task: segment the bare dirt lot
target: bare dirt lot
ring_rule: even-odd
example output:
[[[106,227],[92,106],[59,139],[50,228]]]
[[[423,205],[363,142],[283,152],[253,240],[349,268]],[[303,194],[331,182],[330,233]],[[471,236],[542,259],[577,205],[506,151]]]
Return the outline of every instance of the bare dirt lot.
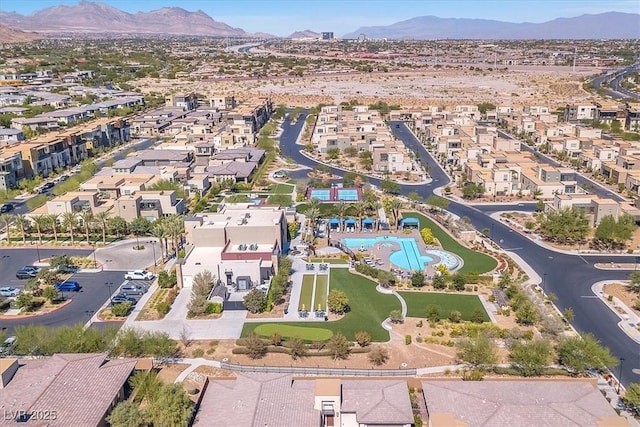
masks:
[[[591,98],[590,94],[582,89],[582,80],[590,73],[598,73],[593,69],[573,73],[569,67],[513,67],[496,71],[451,68],[449,69],[384,73],[325,75],[248,79],[203,80],[199,81],[165,80],[146,78],[133,83],[145,93],[152,92],[194,91],[205,95],[228,94],[241,98],[243,93],[253,96],[271,96],[277,104],[297,105],[310,107],[322,103],[337,103],[354,99],[366,104],[382,101],[407,107],[423,107],[432,105],[475,104],[486,102],[515,106],[536,103],[564,106],[568,102],[577,102]]]

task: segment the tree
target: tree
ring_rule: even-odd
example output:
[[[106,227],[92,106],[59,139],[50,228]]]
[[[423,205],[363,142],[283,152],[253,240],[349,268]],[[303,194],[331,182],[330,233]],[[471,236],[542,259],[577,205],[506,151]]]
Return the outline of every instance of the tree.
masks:
[[[629,288],[634,292],[639,292],[640,290],[640,271],[635,271],[629,275],[629,282],[630,280]]]
[[[590,228],[588,219],[583,211],[573,207],[570,209],[563,209],[556,211],[551,211],[547,212],[538,219],[540,227],[540,232],[545,239],[552,241],[563,243],[569,243],[580,242],[584,240],[588,233]]]
[[[332,312],[341,314],[347,311],[348,309],[349,300],[345,292],[335,289],[331,289],[328,295],[328,306],[330,311]]]
[[[186,426],[192,414],[193,406],[193,402],[189,399],[184,390],[182,384],[165,384],[160,388],[156,397],[151,403],[148,410],[149,418],[155,426]]]
[[[90,211],[83,211],[80,215],[80,217],[83,227],[85,231],[86,242],[87,244],[91,244],[90,239],[90,233],[89,235],[90,229],[92,224],[95,220],[93,213]]]
[[[438,275],[435,275],[432,281],[432,286],[436,289],[445,289],[447,285],[445,276],[441,274],[436,274]]]
[[[213,274],[209,270],[205,270],[196,274],[193,279],[192,292],[193,295],[198,296],[208,297],[210,293],[214,286],[215,278]]]
[[[59,295],[58,291],[55,287],[51,286],[46,286],[43,291],[42,296],[50,302],[51,302],[55,301],[58,297]]]
[[[152,226],[150,221],[143,217],[138,217],[132,221],[129,225],[129,229],[135,236],[139,237],[148,234],[150,231]]]
[[[459,291],[464,291],[466,287],[467,279],[464,274],[456,273],[451,276],[451,286],[454,290]]]
[[[468,199],[473,199],[477,198],[481,196],[486,192],[486,188],[481,184],[469,183],[463,186],[462,191],[463,198]]]
[[[411,191],[407,196],[407,197],[414,205],[412,205],[413,207],[415,204],[415,203],[419,202],[422,200],[422,196],[420,196],[420,194],[415,191]]]
[[[36,278],[39,285],[46,286],[54,286],[62,281],[61,280],[59,273],[50,269],[43,269],[38,272]]]
[[[383,347],[379,346],[375,346],[370,350],[368,357],[372,364],[378,366],[382,365],[388,361],[389,355],[387,350]]]
[[[371,342],[371,337],[369,333],[365,331],[360,331],[355,334],[355,337],[356,341],[360,347],[364,347],[368,346]]]
[[[553,350],[551,344],[545,340],[534,340],[536,341],[522,342],[517,341],[513,343],[510,348],[510,358],[514,365],[520,372],[525,377],[542,375],[551,358]]]
[[[392,310],[389,315],[389,320],[393,323],[403,323],[404,319],[401,310]]]
[[[431,322],[437,322],[441,320],[441,314],[439,306],[435,304],[431,304],[426,307],[426,318]]]
[[[55,271],[60,271],[74,267],[70,257],[66,254],[61,254],[59,255],[51,256],[49,264],[51,268],[57,270]]]
[[[49,214],[45,216],[47,219],[47,223],[49,227],[50,227],[54,237],[54,242],[58,242],[58,221],[60,217],[60,214],[52,213],[54,214]]]
[[[110,233],[115,234],[118,239],[123,235],[126,235],[128,232],[128,224],[125,219],[119,216],[115,216],[107,220],[107,227]]]
[[[479,333],[473,337],[468,338],[460,342],[458,346],[457,355],[459,359],[476,367],[494,364],[497,362],[498,358],[496,349],[490,338],[485,333]]]
[[[533,325],[537,321],[538,317],[538,313],[536,308],[530,301],[526,301],[517,308],[515,312],[516,322],[523,325]]]
[[[29,292],[21,292],[16,298],[15,302],[17,307],[20,308],[24,309],[26,311],[30,311],[34,304],[35,303],[33,294]]]
[[[383,192],[391,194],[399,194],[401,189],[400,185],[396,182],[388,179],[384,179],[381,181],[380,188],[381,188]]]
[[[156,394],[162,383],[157,376],[157,372],[151,371],[137,371],[129,380],[129,384],[133,390],[134,402],[139,403],[143,402],[145,398],[150,401],[154,400]]]
[[[401,200],[396,198],[394,198],[389,201],[388,205],[388,209],[390,210],[393,217],[396,229],[397,231],[399,228],[400,216],[400,212],[403,206],[403,204]]]
[[[328,340],[327,345],[327,349],[334,360],[342,359],[346,359],[350,352],[349,343],[344,335],[337,333]]]
[[[144,414],[138,405],[129,401],[122,401],[115,407],[107,419],[111,427],[144,427],[146,424]]]
[[[267,305],[267,299],[265,294],[257,289],[252,289],[243,299],[245,307],[252,313],[262,312],[266,309]]]
[[[99,225],[102,232],[103,244],[106,245],[106,235],[108,227],[108,221],[111,215],[112,214],[108,211],[102,211],[95,214],[95,222]]]
[[[450,203],[448,199],[434,195],[433,195],[428,198],[427,197],[426,203],[431,206],[437,210],[444,210],[448,208]]]
[[[578,336],[565,338],[557,347],[558,362],[572,371],[576,373],[582,373],[589,369],[595,369],[602,370],[617,366],[618,361],[610,352],[608,348],[602,346],[598,340],[592,334],[584,334],[582,337]]]
[[[632,407],[637,414],[638,408],[640,408],[640,384],[636,383],[631,383],[626,389],[624,398],[624,402],[628,405]]]
[[[26,244],[26,230],[28,223],[28,221],[24,214],[19,214],[14,216],[14,222],[16,226],[17,226],[21,233],[23,244]]]
[[[411,279],[411,283],[413,287],[423,287],[425,284],[425,279],[424,274],[420,271],[416,271],[412,274]]]
[[[61,215],[62,225],[66,228],[70,235],[71,243],[73,246],[74,242],[74,231],[77,226],[77,218],[75,213],[71,212],[66,212]]]
[[[31,217],[31,221],[34,225],[35,226],[39,244],[42,244],[42,232],[45,227],[48,220],[46,216],[44,215],[34,215],[32,216]]]
[[[462,314],[460,311],[454,310],[450,312],[448,317],[451,322],[456,323],[460,323],[462,319]]]
[[[631,238],[636,227],[635,220],[633,217],[627,214],[624,214],[616,220],[611,214],[603,217],[596,229],[594,235],[596,240],[605,246],[610,248],[618,246],[622,246]]]
[[[344,217],[348,208],[347,204],[343,202],[341,202],[335,205],[335,211],[339,218],[340,219],[339,230],[340,232],[343,229]]]
[[[294,338],[289,339],[287,343],[288,349],[289,347],[291,357],[295,360],[305,356],[307,351],[304,342],[301,338],[297,337],[292,337]]]
[[[10,239],[10,225],[14,218],[14,215],[5,213],[0,215],[0,222],[2,222],[4,229],[5,234],[6,232],[6,238],[8,242]]]
[[[266,345],[263,339],[258,335],[252,332],[246,339],[246,345],[248,352],[249,357],[253,359],[258,359],[263,357],[266,353]]]

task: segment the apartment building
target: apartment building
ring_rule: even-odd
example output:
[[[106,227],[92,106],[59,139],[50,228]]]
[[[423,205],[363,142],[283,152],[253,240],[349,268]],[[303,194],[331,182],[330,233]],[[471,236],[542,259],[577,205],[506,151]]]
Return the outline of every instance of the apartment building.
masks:
[[[113,211],[114,215],[122,217],[129,222],[137,218],[143,217],[151,221],[164,217],[175,215],[181,215],[185,213],[187,209],[183,199],[178,199],[175,191],[163,190],[159,190],[153,191],[145,190],[143,191],[137,191],[129,195],[124,194],[115,199]]]
[[[4,146],[15,144],[25,140],[24,134],[23,134],[22,130],[15,129],[9,128],[0,128],[0,148]]]
[[[19,179],[24,175],[22,158],[21,156],[21,152],[16,152],[12,154],[0,152],[0,190],[5,190],[5,191],[17,188]]]
[[[209,98],[209,106],[216,109],[223,110],[227,111],[236,108],[237,104],[235,97],[231,96],[217,95]]]
[[[227,286],[233,286],[236,290],[245,291],[268,280],[277,272],[279,255],[288,247],[286,211],[278,206],[257,206],[249,204],[226,204],[216,213],[201,214],[185,219],[185,235],[188,246],[188,254],[182,267],[183,284],[189,288],[192,284],[193,276],[207,268]]]
[[[175,107],[180,108],[185,111],[194,110],[198,107],[198,100],[197,96],[193,93],[189,93],[187,94],[170,94],[165,97],[165,102],[168,107]]]
[[[267,97],[254,99],[233,109],[228,112],[226,117],[228,125],[233,129],[238,129],[239,134],[246,137],[244,130],[248,127],[249,131],[247,134],[256,135],[259,130],[268,122],[273,112],[273,104],[271,98]],[[246,141],[254,142],[248,139]]]

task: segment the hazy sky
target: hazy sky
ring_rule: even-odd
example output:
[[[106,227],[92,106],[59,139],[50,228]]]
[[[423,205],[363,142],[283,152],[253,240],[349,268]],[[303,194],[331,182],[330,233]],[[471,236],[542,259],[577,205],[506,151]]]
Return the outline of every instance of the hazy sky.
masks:
[[[385,25],[418,16],[431,15],[446,18],[479,18],[515,22],[542,22],[561,17],[572,17],[587,13],[598,13],[613,11],[640,13],[640,2],[635,0],[438,0],[230,0],[103,0],[102,2],[128,12],[149,11],[168,6],[181,7],[190,11],[202,10],[214,19],[251,32],[266,32],[283,37],[297,30],[332,31],[338,36],[362,26]],[[0,0],[0,10],[29,14],[44,8],[61,4],[77,4],[79,0]]]

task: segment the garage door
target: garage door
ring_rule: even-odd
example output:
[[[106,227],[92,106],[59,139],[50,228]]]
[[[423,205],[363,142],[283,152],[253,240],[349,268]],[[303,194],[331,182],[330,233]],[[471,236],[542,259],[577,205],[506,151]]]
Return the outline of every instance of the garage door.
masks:
[[[223,304],[223,309],[226,310],[246,310],[246,309],[242,301],[224,301]]]

